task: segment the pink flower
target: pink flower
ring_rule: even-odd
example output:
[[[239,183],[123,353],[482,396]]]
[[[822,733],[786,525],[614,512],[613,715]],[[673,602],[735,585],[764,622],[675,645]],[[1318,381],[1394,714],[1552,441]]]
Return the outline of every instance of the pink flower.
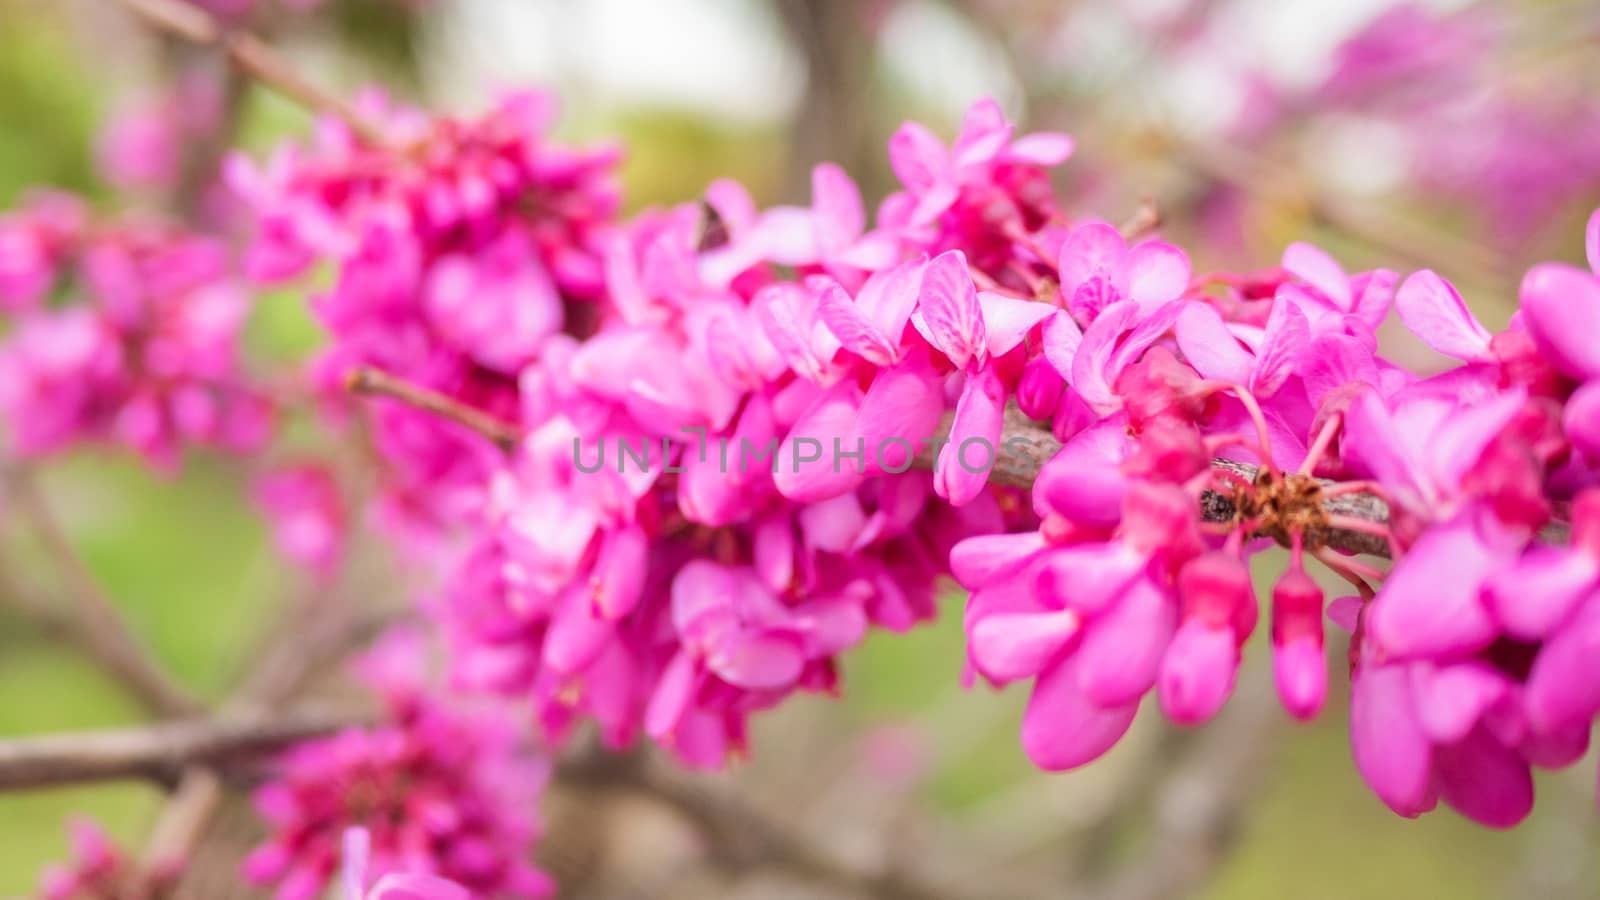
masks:
[[[72,863],[49,866],[41,877],[38,897],[42,900],[93,900],[104,897],[135,897],[158,896],[170,891],[182,868],[182,860],[164,860],[147,867],[132,859],[111,841],[97,823],[89,819],[76,819],[69,826]]]
[[[290,560],[306,567],[318,577],[326,581],[336,572],[343,558],[348,521],[339,487],[330,471],[313,463],[274,470],[257,477],[253,490],[254,496],[271,521],[274,539],[280,551]]]
[[[1074,228],[1062,245],[1058,262],[1061,295],[1073,317],[1086,327],[1106,308],[1124,300],[1133,300],[1142,315],[1148,315],[1165,304],[1180,297],[1188,287],[1191,271],[1188,257],[1181,249],[1161,241],[1144,241],[1130,249],[1126,241],[1116,229],[1102,223],[1090,223]]]
[[[346,849],[346,895],[367,898],[436,897],[443,900],[476,896],[543,898],[554,892],[552,882],[529,863],[529,846],[538,834],[530,812],[546,776],[546,764],[522,756],[515,731],[497,716],[450,713],[422,695],[400,694],[393,723],[298,744],[280,759],[277,776],[257,791],[256,802],[271,836],[246,859],[245,874],[254,884],[275,884],[279,900],[312,900],[335,875],[342,842]],[[376,884],[366,892],[366,881],[376,878]],[[361,829],[352,840],[349,829]]]
[[[995,101],[985,98],[974,103],[965,116],[954,146],[947,150],[934,134],[918,123],[906,122],[889,142],[889,162],[906,190],[905,199],[890,204],[908,206],[907,223],[917,226],[932,221],[956,203],[963,191],[1000,175],[1006,166],[1054,166],[1066,160],[1075,148],[1069,135],[1044,131],[1012,140],[1012,127]]]
[[[345,830],[343,837],[343,900],[471,900],[473,895],[465,888],[455,882],[429,874],[390,873],[377,880],[369,889],[367,873],[371,854],[371,834],[367,829],[356,827]]]

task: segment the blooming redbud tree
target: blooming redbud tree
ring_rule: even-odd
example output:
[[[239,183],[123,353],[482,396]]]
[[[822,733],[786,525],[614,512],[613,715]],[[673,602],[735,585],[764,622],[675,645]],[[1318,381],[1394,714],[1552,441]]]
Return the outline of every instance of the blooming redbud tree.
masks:
[[[283,900],[552,897],[561,885],[535,862],[548,783],[652,791],[706,826],[707,839],[758,842],[800,872],[870,896],[947,896],[912,876],[863,874],[742,811],[700,804],[665,767],[714,770],[766,752],[751,723],[799,695],[846,691],[846,658],[874,631],[904,633],[944,614],[962,622],[962,682],[1027,692],[1019,748],[1042,771],[1090,767],[1144,718],[1201,727],[1257,680],[1269,682],[1288,718],[1311,721],[1347,690],[1352,764],[1378,801],[1405,818],[1446,806],[1478,824],[1510,828],[1535,808],[1535,771],[1567,769],[1585,757],[1600,701],[1600,209],[1566,245],[1588,263],[1540,262],[1522,277],[1510,323],[1496,332],[1477,319],[1442,264],[1355,271],[1318,244],[1299,240],[1252,264],[1221,267],[1161,234],[1159,216],[1071,213],[1056,179],[1094,135],[1018,129],[993,99],[971,103],[953,136],[907,121],[886,144],[896,188],[871,212],[855,177],[832,162],[814,166],[807,204],[763,207],[727,178],[679,204],[625,215],[617,146],[557,139],[555,97],[535,89],[506,93],[480,113],[433,112],[372,89],[346,103],[314,87],[247,27],[269,3],[122,0],[144,25],[205,47],[317,115],[313,134],[267,150],[226,148],[205,185],[205,208],[186,216],[107,212],[64,192],[39,190],[0,217],[0,376],[9,518],[31,518],[74,585],[63,629],[163,721],[146,729],[0,744],[0,787],[148,774],[175,788],[147,853],[120,850],[91,824],[74,826],[74,860],[43,877],[43,897],[142,900],[196,891],[197,842],[226,782],[252,785],[254,844],[230,876]],[[313,587],[235,696],[209,711],[141,648],[53,522],[29,472],[85,446],[136,457],[170,477],[205,455],[243,467],[278,551]],[[225,129],[214,92],[185,78],[159,105],[113,119],[98,152],[112,184],[158,192],[184,181],[184,145]],[[1479,38],[1462,23],[1409,24],[1404,6],[1351,39],[1319,95],[1329,107],[1376,103],[1416,48],[1440,51],[1458,79]],[[358,543],[377,539],[407,577],[375,620],[330,607]],[[320,346],[293,366],[253,358],[246,338],[253,307],[297,303],[315,324]],[[353,659],[356,691],[304,704],[308,680]],[[1395,335],[1436,352],[1439,365],[1388,349]],[[1503,165],[1486,206],[1512,206]],[[1298,112],[1280,95],[1259,127]]]

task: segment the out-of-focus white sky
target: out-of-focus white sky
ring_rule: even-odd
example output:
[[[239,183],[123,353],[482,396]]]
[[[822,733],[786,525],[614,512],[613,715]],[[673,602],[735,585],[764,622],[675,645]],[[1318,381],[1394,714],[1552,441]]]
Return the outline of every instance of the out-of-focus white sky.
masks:
[[[478,98],[500,86],[535,83],[556,87],[569,96],[673,106],[707,114],[747,120],[780,119],[788,115],[801,92],[802,69],[763,4],[748,0],[454,0],[439,6],[440,26],[432,32],[431,74],[447,100]],[[1303,84],[1316,78],[1325,68],[1331,48],[1395,0],[1231,0],[1224,5],[1229,41],[1227,58],[1195,63],[1174,72],[1166,100],[1175,109],[1202,116],[1222,115],[1241,99],[1227,66],[1258,65],[1283,84]],[[975,97],[991,94],[1011,108],[1018,93],[1002,53],[938,2],[894,2],[884,25],[884,62],[924,109],[944,110],[954,117]],[[1187,0],[1138,0],[1120,5],[1115,16],[1107,6],[1080,3],[1063,31],[1048,42],[1067,58],[1095,60],[1124,53],[1129,38],[1121,25],[1131,16],[1162,17]],[[1423,0],[1434,7],[1459,7],[1464,0]]]

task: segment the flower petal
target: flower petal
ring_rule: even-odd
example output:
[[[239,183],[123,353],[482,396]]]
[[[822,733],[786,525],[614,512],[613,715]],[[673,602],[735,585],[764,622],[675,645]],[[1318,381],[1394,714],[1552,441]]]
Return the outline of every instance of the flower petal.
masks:
[[[865,226],[865,218],[860,191],[852,179],[835,163],[823,163],[814,167],[812,175],[812,197],[816,245],[822,256],[827,257],[840,252],[862,234]]]
[[[936,257],[924,268],[920,294],[919,312],[924,335],[960,369],[974,359],[982,359],[987,341],[983,313],[964,253],[953,249]]]
[[[1395,297],[1395,307],[1403,323],[1429,346],[1440,353],[1469,362],[1487,362],[1494,358],[1489,349],[1490,333],[1475,318],[1454,287],[1429,269],[1413,273],[1400,287]]]
[[[1242,386],[1248,384],[1255,362],[1250,352],[1237,340],[1215,308],[1205,303],[1193,303],[1186,306],[1179,316],[1175,326],[1176,339],[1185,359],[1205,378]],[[1273,309],[1274,315],[1284,304]]]
[[[992,365],[970,375],[957,404],[948,443],[941,449],[935,467],[934,486],[936,492],[955,506],[962,506],[977,497],[986,485],[998,453],[1006,396],[1005,388]]]
[[[1042,166],[1052,166],[1060,164],[1070,157],[1075,148],[1075,141],[1070,135],[1058,132],[1035,132],[1023,136],[1014,141],[1002,156],[1007,161]]]
[[[818,317],[838,339],[844,348],[877,365],[888,365],[893,362],[898,348],[876,329],[839,284],[829,284],[822,292],[817,305]]]
[[[1519,823],[1531,812],[1534,802],[1534,786],[1529,765],[1513,748],[1506,746],[1480,728],[1462,742],[1436,748],[1433,761],[1442,800],[1470,819],[1490,827],[1509,828]]]
[[[980,292],[978,296],[987,335],[987,352],[992,358],[1003,355],[1020,344],[1031,329],[1057,310],[1048,304],[1019,299],[990,292]]]
[[[1164,655],[1177,627],[1177,598],[1160,590],[1150,578],[1144,577],[1134,581],[1111,606],[1091,622],[1076,653],[1080,688],[1091,702],[1106,707],[1135,702],[1155,685]]]
[[[1285,249],[1281,261],[1283,269],[1303,280],[1343,311],[1349,312],[1352,308],[1352,301],[1349,278],[1343,269],[1328,253],[1309,243],[1297,242],[1291,244]]]
[[[1581,380],[1600,379],[1600,342],[1593,337],[1600,333],[1600,276],[1557,262],[1533,266],[1524,277],[1520,292],[1523,319],[1535,340],[1556,367]]]
[[[1128,283],[1128,295],[1147,313],[1166,303],[1179,298],[1188,287],[1191,274],[1190,260],[1183,250],[1166,242],[1156,241],[1145,241],[1133,247],[1127,255]]]
[[[1499,631],[1481,596],[1483,584],[1505,561],[1505,555],[1480,535],[1469,512],[1442,526],[1431,527],[1394,567],[1367,613],[1368,633],[1384,651],[1400,659],[1466,654],[1482,648],[1492,642]]]
[[[1094,319],[1103,309],[1128,297],[1129,286],[1128,250],[1126,241],[1116,229],[1104,223],[1089,223],[1074,229],[1063,244],[1058,259],[1061,294],[1073,315],[1083,321]]]
[[[1357,769],[1380,799],[1399,815],[1414,817],[1434,806],[1429,791],[1432,768],[1432,747],[1415,715],[1409,678],[1405,667],[1396,665],[1362,666],[1352,676],[1350,707],[1350,741]]]
[[[1107,708],[1094,705],[1078,687],[1079,677],[1075,660],[1069,657],[1040,676],[1030,697],[1021,725],[1021,741],[1024,751],[1035,764],[1048,771],[1061,771],[1081,766],[1102,756],[1127,732],[1137,714],[1138,702]]]
[[[984,676],[997,683],[1005,683],[1037,675],[1078,633],[1082,620],[1076,612],[1067,609],[1037,613],[998,613],[981,617],[969,627],[968,655],[973,664]]]

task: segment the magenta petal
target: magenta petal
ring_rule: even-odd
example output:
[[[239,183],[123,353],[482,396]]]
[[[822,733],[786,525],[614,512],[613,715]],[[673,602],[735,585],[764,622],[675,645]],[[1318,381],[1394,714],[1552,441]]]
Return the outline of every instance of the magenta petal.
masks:
[[[1563,415],[1563,426],[1569,439],[1577,450],[1596,462],[1600,462],[1600,379],[1583,384],[1568,400]]]
[[[878,331],[844,290],[836,284],[831,284],[822,291],[817,307],[818,317],[838,339],[844,348],[877,365],[889,365],[897,355],[897,346]]]
[[[1437,747],[1432,757],[1442,799],[1462,814],[1481,824],[1498,828],[1509,828],[1519,823],[1531,812],[1534,801],[1534,787],[1530,767],[1515,750],[1502,744],[1481,729],[1456,744]]]
[[[832,163],[824,163],[814,167],[812,175],[812,193],[816,240],[819,250],[827,257],[844,249],[861,234],[865,226],[865,215],[859,190],[851,178],[838,166]]]
[[[757,293],[752,302],[756,317],[767,337],[797,375],[814,382],[820,382],[828,361],[818,353],[813,337],[813,330],[817,321],[817,299],[800,285],[781,283],[768,286]],[[585,344],[585,350],[595,342]]]
[[[1600,333],[1600,277],[1565,264],[1545,263],[1533,267],[1526,274],[1521,285],[1520,296],[1523,318],[1536,342],[1551,358],[1552,363],[1568,374],[1583,380],[1600,378],[1600,343],[1593,336]]]
[[[1121,408],[1122,402],[1112,389],[1114,380],[1113,361],[1121,349],[1128,345],[1121,340],[1138,319],[1139,309],[1135,303],[1123,301],[1104,309],[1084,333],[1082,341],[1072,360],[1072,368],[1067,377],[1069,383],[1089,407],[1104,417]]]
[[[1360,597],[1353,596],[1343,596],[1330,601],[1326,609],[1326,614],[1330,621],[1348,633],[1352,634],[1356,631],[1363,603]]]
[[[854,488],[863,478],[862,466],[853,458],[845,458],[843,454],[858,451],[859,436],[855,434],[857,412],[861,399],[859,390],[852,381],[844,381],[818,398],[797,421],[779,447],[774,482],[780,493],[792,501],[807,502],[832,497]]]
[[[970,375],[957,404],[950,434],[950,442],[942,448],[935,466],[934,486],[937,493],[956,506],[965,505],[977,497],[985,488],[999,448],[1006,396],[1004,387],[993,366]]]
[[[1190,260],[1182,249],[1163,241],[1146,241],[1133,247],[1127,255],[1128,281],[1128,296],[1140,306],[1141,311],[1148,313],[1168,302],[1178,299],[1188,287],[1191,274]]]
[[[1426,664],[1415,665],[1411,671],[1414,708],[1425,733],[1433,743],[1452,743],[1465,737],[1488,709],[1506,695],[1509,685],[1504,677],[1483,664],[1469,662],[1461,664],[1438,667]]]
[[[644,722],[645,733],[658,740],[670,740],[689,711],[699,684],[699,671],[693,657],[686,648],[680,648],[663,671],[647,705]]]
[[[789,635],[772,632],[768,633],[730,635],[714,643],[706,657],[706,667],[728,683],[751,690],[775,689],[789,685],[799,676],[805,662],[798,640]]]
[[[1105,526],[1115,525],[1121,518],[1122,503],[1129,481],[1119,468],[1129,451],[1126,421],[1120,416],[1112,419],[1105,419],[1073,436],[1041,469],[1032,491],[1035,509],[1042,515],[1059,515],[1078,523]]]
[[[1061,292],[1069,310],[1084,321],[1094,318],[1101,310],[1127,297],[1129,288],[1128,251],[1126,241],[1116,229],[1103,223],[1089,223],[1074,229],[1063,244],[1058,257]]]
[[[1007,534],[982,535],[966,538],[955,545],[950,552],[951,572],[959,583],[969,590],[974,590],[994,578],[997,574],[1016,567],[1044,548],[1046,543],[1038,531]]]
[[[920,257],[874,273],[864,283],[858,293],[856,302],[862,313],[872,322],[876,332],[898,348],[907,323],[917,303],[921,288],[922,270],[926,263],[926,257]]]
[[[971,624],[968,637],[968,657],[984,676],[1000,684],[1036,675],[1077,635],[1083,619],[1070,609],[1038,613],[998,613],[984,616]]]
[[[1349,279],[1342,267],[1324,251],[1308,243],[1296,242],[1286,247],[1281,260],[1282,268],[1305,281],[1343,311],[1351,311],[1352,301]]]
[[[953,163],[958,167],[980,165],[994,160],[1009,144],[1013,129],[996,101],[986,97],[975,101],[968,109],[962,120],[961,127],[951,153]]]
[[[381,878],[366,896],[365,900],[472,900],[473,896],[467,889],[454,882],[433,875],[392,873]]]
[[[765,211],[752,231],[750,240],[765,258],[786,265],[805,265],[817,261],[818,255],[815,221],[810,210],[787,206],[778,206]]]
[[[1190,725],[1207,721],[1219,711],[1232,691],[1239,662],[1239,652],[1233,628],[1224,627],[1214,628],[1192,619],[1178,629],[1163,659],[1157,683],[1161,707],[1168,717],[1179,724]]]
[[[925,359],[927,353],[919,350],[913,357],[895,368],[880,370],[867,390],[856,413],[855,432],[864,443],[866,457],[864,464],[867,474],[903,472],[910,467],[915,456],[936,432],[944,411],[943,386]]]
[[[1410,680],[1406,667],[1393,665],[1361,667],[1352,676],[1350,708],[1350,740],[1357,769],[1383,802],[1401,816],[1414,817],[1432,807],[1429,789],[1432,769],[1431,746],[1414,712]]]
[[[1193,303],[1185,307],[1178,317],[1175,327],[1176,339],[1185,359],[1205,378],[1243,386],[1249,381],[1255,362],[1250,352],[1238,341],[1214,307],[1204,303]],[[1274,316],[1286,304],[1277,304],[1273,311]]]
[[[552,670],[565,675],[576,674],[588,668],[603,652],[615,633],[614,623],[595,617],[593,607],[584,591],[574,588],[562,599],[560,610],[552,622],[544,643],[543,660]]]
[[[1384,651],[1400,659],[1465,654],[1486,647],[1497,635],[1496,625],[1480,595],[1485,580],[1503,563],[1503,556],[1491,550],[1478,535],[1469,515],[1463,515],[1449,524],[1429,529],[1394,568],[1370,608],[1367,620],[1370,635]]]
[[[1127,731],[1137,714],[1138,703],[1103,709],[1089,701],[1078,686],[1077,666],[1073,658],[1069,657],[1039,677],[1031,695],[1022,721],[1021,742],[1025,753],[1040,768],[1051,771],[1069,770],[1095,760],[1109,750]]]
[[[1434,350],[1449,356],[1466,361],[1486,362],[1494,358],[1489,349],[1489,332],[1475,318],[1453,286],[1430,270],[1422,270],[1411,275],[1400,287],[1395,299],[1395,307],[1404,324]]]
[[[1322,645],[1308,638],[1298,638],[1273,646],[1273,666],[1275,682],[1280,699],[1286,711],[1296,719],[1304,721],[1314,718],[1321,708],[1325,699],[1327,684],[1327,665]]]
[[[1125,591],[1144,570],[1148,562],[1147,558],[1121,541],[1102,543],[1084,543],[1051,549],[1043,559],[1034,580],[1034,587],[1039,599],[1051,606],[1072,608],[1088,616],[1097,616]]]
[[[1097,705],[1108,707],[1135,702],[1154,686],[1163,657],[1177,627],[1177,599],[1161,590],[1148,578],[1139,578],[1107,609],[1091,621],[1076,653],[1080,687],[1087,698]]]
[[[1261,345],[1257,352],[1255,365],[1248,384],[1252,392],[1261,397],[1271,397],[1299,369],[1300,363],[1311,342],[1309,322],[1301,309],[1293,304],[1276,303],[1271,310]]]
[[[1600,584],[1600,563],[1587,553],[1563,547],[1536,546],[1532,548],[1513,565],[1494,574],[1486,585],[1486,600],[1496,619],[1507,632],[1518,638],[1531,641],[1543,638],[1568,618],[1579,602]]]
[[[698,622],[708,615],[725,614],[734,607],[736,586],[728,568],[705,559],[693,559],[684,565],[673,578],[670,590],[671,616],[673,625],[680,635],[690,633]]]
[[[1055,311],[1050,305],[988,292],[980,292],[978,296],[987,335],[986,349],[991,358],[1001,356],[1021,343],[1031,329]]]
[[[966,367],[970,360],[983,358],[987,341],[982,308],[964,254],[957,249],[936,256],[923,270],[919,309],[920,318],[925,328],[924,335],[959,368]]]
[[[1528,677],[1524,693],[1524,706],[1530,722],[1539,731],[1552,732],[1575,723],[1588,722],[1600,711],[1600,671],[1596,667],[1596,660],[1600,658],[1600,601],[1592,594],[1576,618],[1547,641],[1539,651]]]
[[[1022,136],[1013,142],[1004,154],[1005,160],[1041,166],[1052,166],[1060,164],[1070,157],[1075,148],[1075,141],[1070,135],[1056,132],[1037,132]]]
[[[905,122],[891,138],[888,147],[890,165],[898,179],[914,193],[925,193],[946,177],[949,166],[948,154],[939,138],[919,123]]]
[[[1063,379],[1070,378],[1073,368],[1073,361],[1083,340],[1083,334],[1069,314],[1062,311],[1058,311],[1045,321],[1042,331],[1043,348],[1044,356]]]

